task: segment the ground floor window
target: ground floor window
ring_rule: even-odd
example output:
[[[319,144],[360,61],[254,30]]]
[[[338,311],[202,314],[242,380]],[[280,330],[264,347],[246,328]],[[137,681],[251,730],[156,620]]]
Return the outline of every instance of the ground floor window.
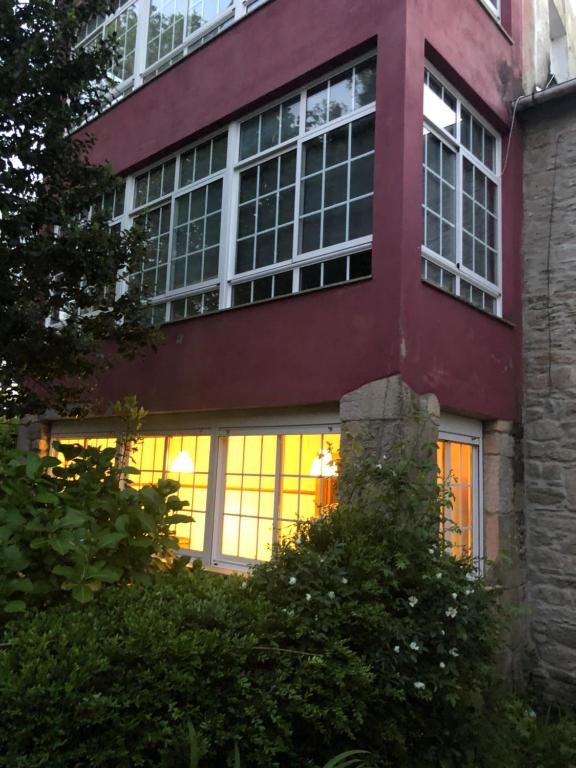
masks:
[[[450,542],[453,554],[458,555],[466,554],[475,557],[482,557],[481,484],[481,424],[464,419],[450,419],[441,426],[440,439],[437,446],[437,461],[440,478],[447,484],[452,496],[452,508],[446,511],[447,522],[444,527],[444,534]]]
[[[341,437],[334,427],[323,427],[321,431],[221,430],[199,435],[145,435],[138,445],[132,461],[141,474],[131,477],[135,488],[156,482],[161,478],[172,478],[180,482],[180,497],[188,502],[193,521],[179,524],[175,529],[181,548],[208,564],[227,568],[242,569],[252,563],[270,559],[273,545],[296,531],[298,523],[317,516],[322,507],[333,502]],[[85,436],[60,438],[54,435],[53,441],[105,448],[116,445],[116,439],[109,436]]]

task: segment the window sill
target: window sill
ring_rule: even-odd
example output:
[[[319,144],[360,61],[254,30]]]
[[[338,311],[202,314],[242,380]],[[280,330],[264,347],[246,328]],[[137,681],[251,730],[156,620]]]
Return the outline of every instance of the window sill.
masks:
[[[169,320],[159,326],[161,328],[217,315],[222,315],[229,312],[257,307],[276,302],[308,295],[356,284],[366,282],[372,279],[371,275],[350,280],[301,291],[281,296],[273,297],[236,306],[232,306],[176,320]]]
[[[433,290],[458,302],[464,306],[477,312],[512,329],[516,329],[516,324],[503,317],[491,313],[481,308],[474,305],[462,298],[424,279],[421,279],[421,283],[428,288]]]

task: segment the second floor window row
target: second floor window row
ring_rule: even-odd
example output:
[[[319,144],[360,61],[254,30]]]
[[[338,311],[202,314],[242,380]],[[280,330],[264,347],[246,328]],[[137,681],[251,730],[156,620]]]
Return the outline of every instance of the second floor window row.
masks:
[[[147,253],[139,271],[130,277],[151,300],[151,321],[159,323],[368,277],[371,273],[376,61],[373,55],[364,58],[316,84],[139,173],[126,179],[122,206],[121,191],[107,203],[112,225],[126,228],[135,224],[144,228],[148,236]]]
[[[115,36],[117,43],[117,58],[108,74],[113,82],[112,101],[120,99],[151,79],[231,25],[269,0],[113,0],[110,14],[98,14],[82,26],[78,41],[79,45],[90,45],[96,38]]]

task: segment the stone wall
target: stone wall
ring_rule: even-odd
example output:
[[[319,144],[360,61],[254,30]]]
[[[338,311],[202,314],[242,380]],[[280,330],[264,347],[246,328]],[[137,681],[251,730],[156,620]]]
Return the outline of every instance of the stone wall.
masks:
[[[525,200],[524,245],[524,428],[527,585],[528,618],[532,651],[533,683],[549,698],[576,703],[576,99],[566,98],[530,110],[524,115],[525,146],[524,188]]]

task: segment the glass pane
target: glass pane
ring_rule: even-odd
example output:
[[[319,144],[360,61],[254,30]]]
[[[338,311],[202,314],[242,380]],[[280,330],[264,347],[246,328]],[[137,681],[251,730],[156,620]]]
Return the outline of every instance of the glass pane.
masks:
[[[276,107],[265,112],[261,116],[260,143],[260,151],[262,151],[276,145],[279,141],[280,113],[280,107]]]
[[[322,125],[327,121],[328,105],[328,93],[327,84],[323,84],[308,91],[306,107],[306,130]]]
[[[241,125],[240,134],[240,158],[243,159],[257,153],[258,152],[259,134],[259,122],[260,118],[257,116],[247,121]]]
[[[352,91],[353,75],[352,70],[330,80],[329,93],[329,119],[332,120],[350,112],[352,108]]]
[[[346,239],[346,205],[326,210],[324,214],[323,245],[325,247],[342,242]]]
[[[293,101],[284,103],[282,107],[281,141],[285,141],[296,136],[299,130],[300,99],[296,97]]]
[[[347,164],[328,170],[325,177],[324,202],[324,206],[330,206],[343,201],[347,198],[348,192],[348,165]],[[351,195],[356,196],[353,191],[354,187],[354,166],[353,164],[352,173]],[[367,158],[371,170],[371,158]]]
[[[372,115],[360,120],[355,121],[352,125],[351,153],[353,157],[374,151],[374,116]]]
[[[350,203],[349,216],[349,239],[353,239],[372,234],[372,195]]]
[[[372,59],[359,65],[355,69],[355,108],[357,109],[363,106],[373,103],[375,99],[376,69],[376,59]]]
[[[349,126],[345,125],[328,133],[326,139],[326,166],[331,166],[347,160],[348,156],[348,148]]]
[[[358,197],[373,192],[373,154],[359,158],[351,163],[350,198]]]

